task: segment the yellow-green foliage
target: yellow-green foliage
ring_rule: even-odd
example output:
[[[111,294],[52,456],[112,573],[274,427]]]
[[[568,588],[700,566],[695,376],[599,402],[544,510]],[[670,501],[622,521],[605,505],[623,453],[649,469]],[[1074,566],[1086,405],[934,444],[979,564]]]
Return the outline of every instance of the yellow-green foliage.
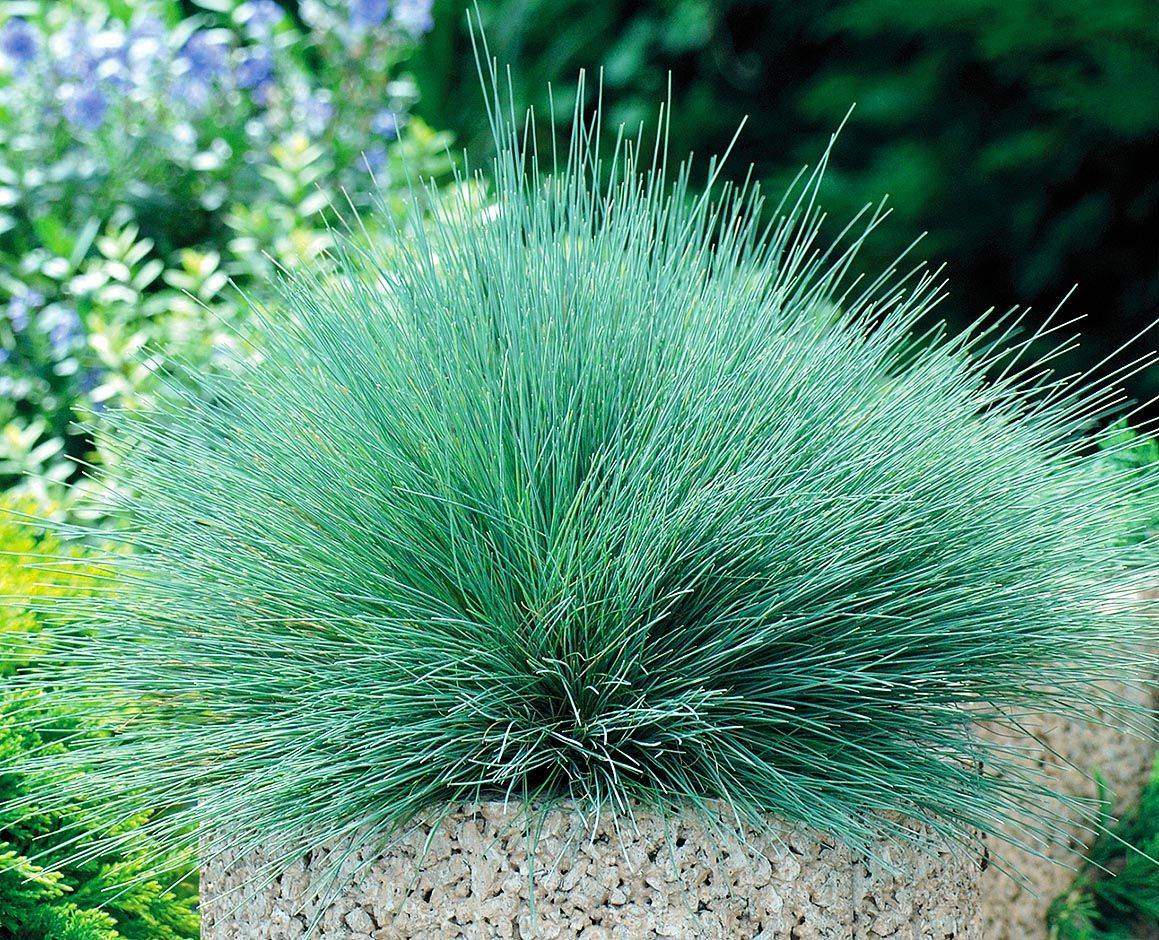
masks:
[[[52,508],[31,498],[0,494],[0,641],[4,646],[4,654],[0,659],[0,676],[8,675],[34,658],[39,649],[38,637],[47,619],[40,602],[53,597],[74,597],[91,591],[95,569],[68,560],[80,561],[82,549],[78,547],[65,547],[54,533],[35,521],[49,517]]]
[[[181,878],[182,867],[175,862],[171,871],[156,865],[157,851],[147,832],[148,814],[142,814],[121,822],[110,835],[119,840],[117,847],[97,852],[70,841],[70,833],[85,820],[82,808],[75,805],[47,809],[28,799],[30,791],[44,785],[52,774],[33,775],[7,770],[24,753],[35,751],[63,760],[71,743],[66,736],[82,728],[82,722],[65,713],[46,709],[35,693],[0,692],[0,937],[24,940],[188,940],[198,934],[195,885]],[[43,733],[31,729],[32,722],[45,726]],[[84,859],[71,859],[77,851],[87,853]]]
[[[0,806],[0,940],[184,940],[198,935],[195,886],[181,877],[181,864],[156,866],[157,851],[148,833],[149,814],[138,814],[119,823],[113,835],[120,840],[116,847],[88,853],[86,845],[71,842],[70,835],[86,818],[79,804],[45,808],[28,796],[57,778],[52,768],[33,774],[14,769],[23,757],[35,751],[52,761],[63,760],[77,740],[73,734],[97,735],[103,733],[75,711],[49,708],[38,691],[15,691],[13,673],[31,672],[49,643],[43,629],[53,617],[53,598],[62,601],[92,592],[97,566],[87,561],[86,550],[81,545],[69,546],[35,520],[47,518],[52,508],[29,499],[0,495]]]

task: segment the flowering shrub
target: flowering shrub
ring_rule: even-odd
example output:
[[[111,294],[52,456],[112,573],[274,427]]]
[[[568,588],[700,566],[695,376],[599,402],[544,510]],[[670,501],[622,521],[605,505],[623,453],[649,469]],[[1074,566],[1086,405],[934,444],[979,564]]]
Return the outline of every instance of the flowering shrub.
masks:
[[[240,3],[233,11],[180,20],[176,3],[138,0],[124,20],[108,14],[108,4],[50,4],[34,17],[8,17],[0,31],[0,47],[7,73],[2,100],[6,119],[0,132],[9,184],[16,186],[24,208],[35,214],[47,200],[60,200],[79,213],[119,202],[194,210],[206,218],[170,217],[157,220],[176,243],[188,240],[189,226],[212,226],[220,210],[245,183],[247,202],[276,195],[276,184],[265,171],[271,145],[296,130],[325,141],[334,165],[336,182],[359,198],[369,190],[366,166],[385,168],[387,145],[397,137],[416,94],[412,83],[396,74],[414,39],[429,26],[429,4],[350,0],[347,10],[316,2],[302,7],[307,28],[301,30],[273,0]]]
[[[329,207],[363,207],[403,178],[402,165],[429,176],[446,170],[448,139],[407,114],[416,94],[402,67],[415,42],[432,24],[427,0],[361,0],[303,3],[298,21],[272,0],[237,3],[204,0],[205,12],[183,19],[177,0],[135,0],[117,5],[75,0],[67,3],[15,4],[0,19],[0,483],[43,492],[77,476],[73,458],[93,459],[91,438],[78,425],[109,404],[137,407],[152,393],[154,373],[172,356],[199,367],[211,365],[221,346],[233,344],[247,304],[229,282],[245,285],[253,274],[316,257],[329,241],[324,219]]]

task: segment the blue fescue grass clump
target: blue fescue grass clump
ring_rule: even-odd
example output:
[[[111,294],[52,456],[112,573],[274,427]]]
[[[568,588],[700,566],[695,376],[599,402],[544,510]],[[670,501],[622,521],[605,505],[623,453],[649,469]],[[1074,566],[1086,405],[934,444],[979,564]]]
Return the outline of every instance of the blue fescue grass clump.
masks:
[[[1051,829],[1044,785],[1018,763],[1017,748],[974,737],[977,723],[1115,704],[1101,681],[1149,677],[1158,626],[1131,594],[1156,571],[1156,541],[1120,537],[1155,506],[1156,481],[1129,469],[1108,473],[1085,432],[1123,407],[1113,382],[1064,382],[1013,336],[1016,317],[960,337],[916,332],[942,291],[934,273],[856,275],[856,249],[881,216],[872,211],[837,245],[821,245],[814,176],[764,216],[754,192],[718,188],[696,197],[688,168],[667,170],[663,144],[621,144],[613,164],[595,158],[596,127],[578,121],[569,144],[549,157],[524,150],[524,131],[495,104],[494,206],[483,214],[452,204],[382,249],[351,236],[327,272],[287,275],[265,318],[261,355],[208,380],[210,393],[175,410],[110,416],[119,451],[116,513],[128,551],[107,559],[113,586],[80,603],[90,635],[61,638],[55,672],[40,679],[50,699],[106,720],[112,733],[76,742],[57,771],[56,800],[86,797],[109,823],[152,807],[151,834],[175,851],[202,837],[204,854],[264,845],[275,869],[305,849],[342,837],[379,846],[417,813],[481,798],[577,805],[628,816],[638,805],[667,812],[721,800],[742,818],[771,812],[862,846],[924,820],[952,835],[994,830],[1032,805]],[[1143,723],[1124,703],[1118,720]]]

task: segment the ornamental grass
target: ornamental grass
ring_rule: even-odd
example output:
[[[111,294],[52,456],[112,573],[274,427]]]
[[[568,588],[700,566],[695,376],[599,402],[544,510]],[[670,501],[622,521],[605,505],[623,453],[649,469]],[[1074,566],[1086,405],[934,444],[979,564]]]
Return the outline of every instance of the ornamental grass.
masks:
[[[885,214],[872,206],[829,242],[816,196],[824,161],[775,206],[750,187],[732,188],[666,158],[664,113],[655,140],[622,134],[601,159],[599,123],[577,115],[570,138],[537,152],[534,130],[493,93],[488,103],[497,145],[488,210],[443,198],[430,218],[378,240],[350,230],[324,265],[284,273],[260,311],[262,348],[202,382],[206,395],[176,392],[160,412],[110,413],[104,429],[118,451],[109,497],[120,543],[93,595],[70,605],[87,628],[62,632],[37,686],[55,708],[84,713],[109,729],[50,756],[56,782],[35,800],[93,808],[80,856],[118,842],[118,822],[152,810],[144,827],[165,852],[266,850],[270,875],[312,848],[346,838],[353,849],[381,848],[417,815],[485,799],[590,813],[689,812],[722,802],[737,819],[797,822],[862,849],[925,823],[955,840],[998,831],[1030,810],[1041,827],[1020,830],[1027,844],[1046,837],[1067,809],[1019,758],[1018,723],[1027,713],[1107,711],[1118,725],[1146,725],[1146,714],[1116,699],[1107,681],[1150,681],[1158,622],[1134,594],[1157,570],[1156,539],[1123,539],[1156,510],[1156,474],[1110,466],[1091,444],[1090,430],[1130,412],[1117,384],[1150,357],[1075,378],[1052,370],[1071,342],[1068,324],[1011,313],[957,336],[931,325],[943,279],[919,265],[862,273],[857,251]],[[1010,728],[1010,738],[975,735],[982,722]]]

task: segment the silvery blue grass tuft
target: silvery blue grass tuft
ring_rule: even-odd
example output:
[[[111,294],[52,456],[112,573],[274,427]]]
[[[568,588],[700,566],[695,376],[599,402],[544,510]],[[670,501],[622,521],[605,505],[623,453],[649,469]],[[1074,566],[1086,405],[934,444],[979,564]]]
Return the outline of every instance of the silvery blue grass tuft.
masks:
[[[435,217],[380,248],[352,234],[325,270],[288,274],[263,314],[266,345],[171,411],[109,415],[119,450],[115,508],[125,549],[109,556],[105,589],[74,606],[87,635],[62,630],[44,695],[107,723],[109,734],[84,738],[55,762],[55,790],[36,799],[87,802],[93,829],[116,843],[120,819],[157,808],[147,825],[161,846],[214,852],[264,846],[275,870],[307,849],[341,837],[380,847],[417,813],[487,798],[628,814],[640,806],[667,813],[723,800],[740,817],[781,816],[864,847],[879,836],[907,836],[907,819],[934,824],[951,837],[994,831],[1029,807],[1045,835],[1056,821],[1045,783],[1017,762],[1018,745],[975,736],[981,721],[1013,727],[1028,712],[1076,713],[1103,704],[1117,724],[1144,726],[1146,717],[1107,692],[1104,680],[1148,681],[1155,665],[1156,619],[1133,596],[1156,573],[1156,543],[1120,537],[1156,507],[1155,475],[1109,469],[1090,449],[1087,431],[1125,409],[1114,380],[1061,380],[1033,350],[1051,326],[1017,340],[1017,315],[954,338],[924,327],[942,284],[925,270],[858,275],[857,248],[882,217],[871,208],[836,244],[822,244],[814,171],[777,207],[750,190],[693,186],[691,169],[667,167],[663,116],[655,144],[638,136],[597,158],[598,125],[577,118],[571,137],[550,154],[527,152],[525,128],[493,94],[490,107],[498,148],[490,210],[443,202]]]

